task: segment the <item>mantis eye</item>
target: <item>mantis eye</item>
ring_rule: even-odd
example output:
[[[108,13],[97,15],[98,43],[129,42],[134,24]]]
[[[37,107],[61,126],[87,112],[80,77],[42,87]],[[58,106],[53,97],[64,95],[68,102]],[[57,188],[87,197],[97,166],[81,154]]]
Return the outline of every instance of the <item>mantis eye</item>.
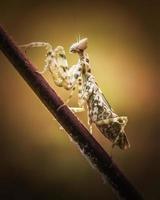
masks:
[[[73,44],[70,48],[70,52],[74,53],[77,47],[77,44]]]

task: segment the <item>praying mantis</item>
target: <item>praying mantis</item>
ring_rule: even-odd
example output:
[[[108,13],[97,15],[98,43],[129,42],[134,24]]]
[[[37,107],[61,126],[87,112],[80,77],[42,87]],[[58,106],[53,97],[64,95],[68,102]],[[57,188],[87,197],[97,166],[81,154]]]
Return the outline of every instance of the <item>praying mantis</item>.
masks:
[[[87,105],[88,117],[88,121],[90,133],[92,133],[92,124],[94,123],[103,135],[112,142],[112,147],[117,146],[121,149],[124,150],[130,147],[129,141],[128,140],[124,129],[129,119],[125,116],[119,116],[115,113],[110,105],[96,82],[95,78],[91,72],[91,66],[89,61],[89,57],[85,50],[87,49],[88,39],[84,38],[72,44],[70,48],[70,52],[74,54],[78,54],[79,58],[78,63],[70,67],[68,65],[64,48],[62,46],[58,46],[54,49],[49,43],[41,42],[35,42],[24,45],[21,45],[21,47],[25,48],[25,52],[28,48],[35,47],[45,47],[47,51],[46,56],[44,70],[38,73],[44,74],[48,69],[53,77],[54,84],[58,86],[70,91],[70,94],[64,105],[68,104],[71,98],[76,87],[78,88],[78,103],[79,107],[73,108],[74,107],[69,108],[74,112],[81,112],[85,110],[85,105]],[[61,109],[63,105],[58,108],[58,110]]]

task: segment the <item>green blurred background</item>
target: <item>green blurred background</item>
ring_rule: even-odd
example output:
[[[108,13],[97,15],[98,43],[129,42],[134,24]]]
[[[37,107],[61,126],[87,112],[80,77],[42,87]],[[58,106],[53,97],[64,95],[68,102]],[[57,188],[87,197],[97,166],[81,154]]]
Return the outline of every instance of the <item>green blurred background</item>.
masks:
[[[114,159],[122,170],[131,181],[143,194],[146,199],[160,199],[160,159],[159,154],[160,148],[159,144],[160,138],[159,129],[159,91],[158,86],[159,70],[160,14],[160,1],[142,1],[138,0],[132,1],[75,1],[54,1],[34,1],[6,0],[0,2],[0,19],[3,26],[11,34],[18,44],[28,43],[34,41],[45,41],[55,45],[63,45],[66,50],[68,60],[70,65],[76,63],[77,57],[68,53],[69,46],[75,41],[78,35],[89,38],[88,52],[90,56],[93,72],[100,87],[115,111],[119,114],[129,116],[129,122],[126,131],[132,147],[124,152],[118,149],[114,149]],[[1,84],[0,111],[1,115],[0,154],[0,199],[36,199],[57,200],[76,199],[80,200],[97,199],[116,199],[108,183],[104,184],[100,174],[93,170],[74,144],[70,140],[65,132],[59,130],[59,125],[32,91],[4,56],[0,53],[0,76]],[[41,48],[28,51],[28,56],[38,69],[42,69],[44,65],[44,59],[45,49]],[[94,136],[103,146],[110,153],[111,145],[94,126]],[[67,98],[68,92],[55,86],[50,75],[46,73],[44,77],[63,99]],[[87,125],[86,112],[77,116]],[[76,94],[69,105],[77,106]]]

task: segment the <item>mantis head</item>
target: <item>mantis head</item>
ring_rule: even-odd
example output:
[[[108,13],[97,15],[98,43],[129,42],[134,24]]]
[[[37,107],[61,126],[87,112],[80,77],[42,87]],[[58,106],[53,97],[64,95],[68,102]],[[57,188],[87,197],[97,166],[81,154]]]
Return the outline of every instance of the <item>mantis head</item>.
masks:
[[[81,39],[81,40],[77,42],[72,44],[70,48],[70,52],[73,53],[79,53],[84,51],[87,47],[88,42],[88,38],[83,38],[85,39]]]

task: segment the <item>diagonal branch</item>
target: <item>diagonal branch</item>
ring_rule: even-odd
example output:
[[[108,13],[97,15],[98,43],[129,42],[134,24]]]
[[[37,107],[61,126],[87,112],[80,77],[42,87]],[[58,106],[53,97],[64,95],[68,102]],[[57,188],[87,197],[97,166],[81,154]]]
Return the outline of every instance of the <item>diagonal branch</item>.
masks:
[[[67,106],[62,107],[58,112],[57,109],[58,107],[63,104],[62,100],[58,97],[54,90],[53,90],[42,76],[38,73],[36,71],[35,67],[28,60],[8,34],[4,31],[2,27],[0,27],[0,48],[16,69],[25,80],[30,86],[40,99],[43,102],[50,112],[58,121],[64,128],[83,152],[88,159],[96,168],[99,171],[103,174],[105,178],[116,192],[118,196],[124,199],[134,200],[138,200],[143,199],[140,194],[128,180],[100,145],[92,136],[89,132],[83,125],[69,109]]]

